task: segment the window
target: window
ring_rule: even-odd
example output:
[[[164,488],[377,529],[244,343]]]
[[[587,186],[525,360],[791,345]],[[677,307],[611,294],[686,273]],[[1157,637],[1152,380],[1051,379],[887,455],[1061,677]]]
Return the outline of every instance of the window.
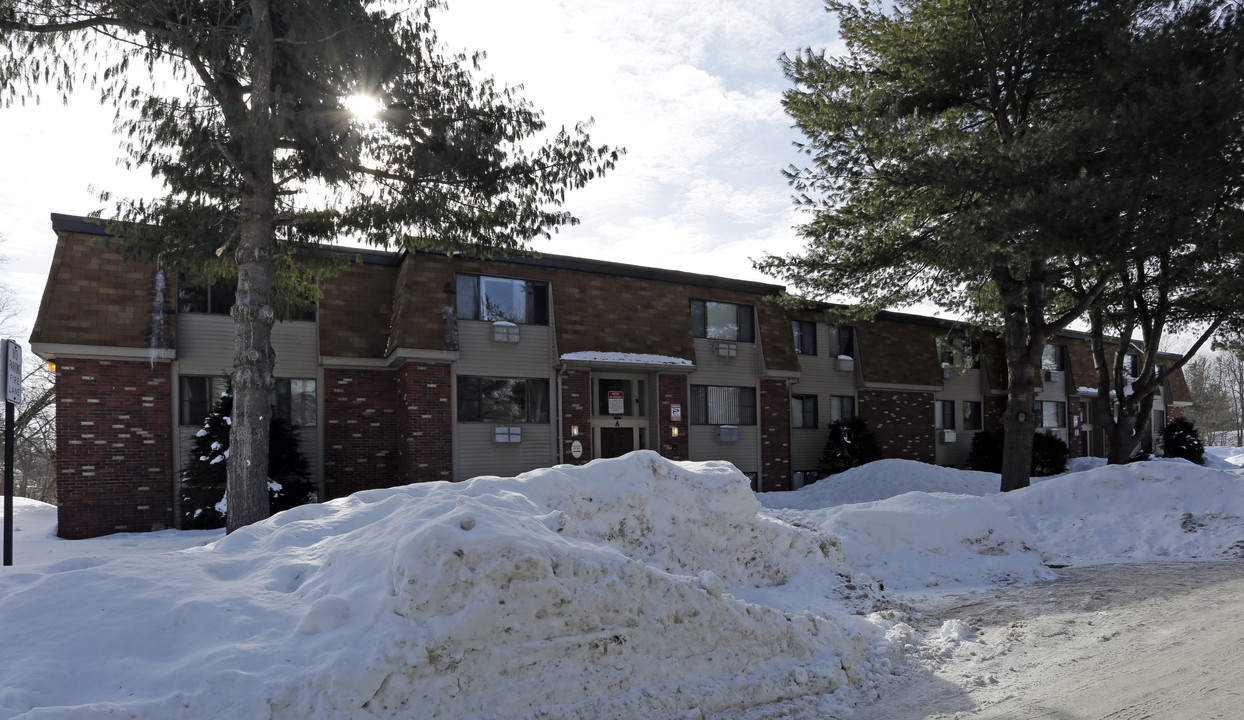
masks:
[[[646,416],[645,401],[645,381],[641,380],[602,378],[595,381],[597,385],[596,412],[597,416]]]
[[[963,429],[967,431],[981,430],[983,428],[982,405],[982,401],[963,401]]]
[[[216,377],[194,376],[180,376],[179,381],[179,424],[183,426],[201,426],[216,401],[228,389],[228,378],[221,376]]]
[[[307,379],[276,378],[274,384],[272,399],[274,416],[285,420],[295,427],[315,427],[317,423],[316,390],[316,379]]]
[[[178,281],[177,304],[178,313],[203,313],[228,315],[235,300],[236,280],[217,280],[209,286],[193,283],[181,276]]]
[[[943,367],[950,367],[958,369],[981,369],[981,345],[979,341],[953,340],[948,347],[939,340],[939,359]]]
[[[1043,351],[1042,360],[1042,370],[1064,371],[1066,369],[1065,354],[1063,346],[1051,344],[1046,344]]]
[[[1066,427],[1066,403],[1055,401],[1037,401],[1034,405],[1034,414],[1037,427],[1050,428],[1061,428]]]
[[[935,400],[935,428],[942,429],[952,430],[956,429],[955,404],[954,400]]]
[[[757,421],[755,388],[694,385],[690,386],[690,423],[700,425],[755,425]]]
[[[816,322],[800,321],[792,321],[792,327],[794,338],[795,350],[797,354],[806,355],[817,355],[816,328]]]
[[[851,396],[831,396],[831,421],[847,421],[852,419],[856,416],[855,407],[855,398]]]
[[[520,422],[549,423],[549,383],[547,379],[526,379],[459,376],[457,381],[458,399],[458,421],[463,422]]]
[[[549,288],[546,282],[460,274],[456,277],[457,313],[459,319],[490,321],[506,321],[521,324],[549,325]]]
[[[802,429],[816,429],[819,423],[818,412],[818,398],[814,395],[792,395],[792,427]]]
[[[1134,379],[1139,378],[1142,366],[1141,358],[1138,354],[1128,353],[1125,359],[1125,371],[1128,376]]]
[[[850,326],[838,326],[836,329],[837,341],[837,355],[840,357],[855,358],[855,335],[854,328]]]
[[[691,299],[690,304],[692,322],[693,336],[699,338],[744,342],[755,342],[753,315],[753,308],[747,305]]]

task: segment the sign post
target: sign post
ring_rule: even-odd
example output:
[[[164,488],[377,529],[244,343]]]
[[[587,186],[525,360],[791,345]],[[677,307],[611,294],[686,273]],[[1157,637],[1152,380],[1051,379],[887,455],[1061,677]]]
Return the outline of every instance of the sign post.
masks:
[[[4,340],[2,352],[4,367],[5,410],[4,465],[4,477],[3,566],[12,566],[13,522],[15,415],[15,407],[21,400],[22,362],[22,350],[20,344],[13,340]]]

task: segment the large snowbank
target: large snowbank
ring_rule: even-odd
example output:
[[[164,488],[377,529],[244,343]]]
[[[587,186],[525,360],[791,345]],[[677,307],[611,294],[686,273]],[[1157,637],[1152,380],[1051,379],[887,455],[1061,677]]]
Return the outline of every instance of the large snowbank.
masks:
[[[55,508],[26,500],[16,503],[17,567],[0,571],[0,620],[10,652],[0,654],[0,718],[343,718],[727,717],[739,719],[842,716],[876,693],[885,674],[902,671],[898,653],[915,645],[942,656],[972,644],[972,628],[957,620],[918,631],[893,596],[920,603],[922,596],[1050,577],[1048,565],[1180,559],[1218,559],[1244,556],[1244,470],[1205,468],[1170,460],[1107,468],[1096,464],[1006,495],[996,493],[997,477],[901,461],[882,461],[790,493],[751,494],[746,478],[726,463],[674,463],[645,451],[617,459],[455,484],[435,483],[366,492],[330,503],[298,508],[236,533],[170,531],[72,542],[54,538]],[[1238,451],[1211,448],[1212,456],[1232,459]]]
[[[360,493],[344,500],[294,509],[204,547],[141,557],[69,560],[0,576],[0,616],[11,652],[0,656],[0,716],[26,718],[306,718],[671,717],[686,712],[710,713],[818,693],[840,704],[888,670],[890,646],[879,627],[847,612],[835,598],[848,594],[841,552],[834,538],[764,517],[745,477],[727,463],[671,463],[648,451],[576,468],[551,468],[512,478],[481,478],[458,484],[434,483]],[[771,591],[798,575],[803,589],[815,584],[819,602],[787,598],[789,609],[738,600],[731,590]]]
[[[997,475],[952,470],[905,461],[881,461],[823,480],[795,492],[762,494],[762,501],[776,516],[809,524],[840,537],[847,565],[892,590],[914,591],[947,586],[981,586],[1002,582],[1020,582],[1051,577],[1048,566],[1162,559],[1227,559],[1244,556],[1244,470],[1206,468],[1184,461],[1161,460],[1118,466],[1084,463],[1081,471],[1036,481],[1027,489],[1001,494]],[[841,505],[841,497],[885,498]]]

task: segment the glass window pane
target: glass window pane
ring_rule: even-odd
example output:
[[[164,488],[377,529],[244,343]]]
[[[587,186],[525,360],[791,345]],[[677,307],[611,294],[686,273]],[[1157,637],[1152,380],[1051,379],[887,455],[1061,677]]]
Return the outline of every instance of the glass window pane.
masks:
[[[178,284],[178,312],[195,313],[206,313],[208,309],[208,291],[206,286],[192,284],[184,278],[180,278]]]
[[[526,381],[526,418],[527,422],[544,423],[549,422],[549,384],[547,380],[532,379]]]
[[[291,420],[294,425],[301,427],[315,427],[317,423],[316,390],[316,381],[312,379],[293,379],[291,383]]]
[[[491,321],[499,320],[520,323],[525,322],[526,301],[524,283],[502,278],[480,277],[482,300],[481,319]]]
[[[480,396],[480,378],[474,377],[458,376],[458,420],[464,422],[479,421],[483,420]]]
[[[690,303],[693,337],[704,338],[707,336],[706,321],[705,317],[706,313],[704,300],[691,300]]]
[[[602,378],[598,380],[597,415],[622,416],[629,416],[633,414],[633,400],[630,380]]]
[[[526,321],[531,324],[544,325],[549,325],[549,289],[547,283],[537,282],[527,282],[527,298]]]
[[[706,305],[706,337],[710,339],[729,340],[736,341],[740,339],[739,332],[739,324],[740,314],[736,305],[727,303],[709,302]]]
[[[236,280],[221,280],[214,283],[210,290],[209,313],[229,315],[235,300],[236,288]]]
[[[854,328],[849,326],[840,326],[837,328],[838,342],[838,356],[845,357],[854,358]]]
[[[457,318],[462,319],[469,319],[476,320],[480,319],[477,286],[478,278],[470,275],[457,275],[455,284],[457,304]]]
[[[697,425],[707,424],[707,386],[697,385],[690,386],[690,423]]]

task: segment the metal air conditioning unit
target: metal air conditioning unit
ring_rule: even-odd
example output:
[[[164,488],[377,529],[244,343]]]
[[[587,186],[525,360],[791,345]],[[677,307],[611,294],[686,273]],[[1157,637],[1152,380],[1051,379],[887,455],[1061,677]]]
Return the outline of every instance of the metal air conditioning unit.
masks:
[[[499,425],[494,427],[494,443],[520,443],[522,439],[522,430],[521,426],[505,426]]]
[[[722,425],[718,427],[717,440],[723,443],[735,443],[739,441],[739,430],[737,426],[729,425]]]
[[[943,429],[941,438],[944,443],[951,444],[955,443],[957,440],[957,434],[955,430],[951,429]]]
[[[1049,382],[1058,383],[1063,381],[1063,376],[1062,371],[1054,370],[1044,370],[1044,379]]]
[[[492,324],[493,335],[492,340],[496,343],[518,343],[520,340],[520,329],[518,325],[512,322],[504,321],[497,321]]]
[[[714,350],[717,356],[725,358],[736,358],[738,355],[738,347],[736,343],[730,342],[720,341],[715,343]]]

